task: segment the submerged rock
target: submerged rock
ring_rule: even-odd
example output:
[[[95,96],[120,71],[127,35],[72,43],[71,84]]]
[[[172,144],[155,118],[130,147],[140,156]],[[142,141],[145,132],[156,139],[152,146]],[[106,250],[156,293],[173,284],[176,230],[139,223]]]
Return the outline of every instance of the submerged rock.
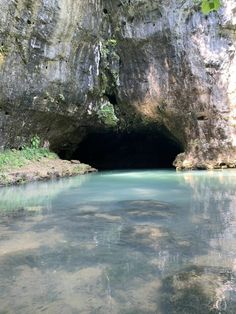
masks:
[[[235,297],[235,291],[234,278],[232,278],[232,273],[227,269],[216,267],[202,267],[192,266],[172,276],[167,277],[163,281],[161,297],[161,303],[163,303],[163,307],[165,313],[193,314],[216,313],[235,313],[236,308]]]
[[[163,134],[177,142],[184,152],[176,158],[175,165],[178,169],[191,168],[204,169],[236,166],[236,69],[235,38],[236,24],[235,15],[236,5],[234,0],[223,0],[221,9],[206,16],[201,13],[200,6],[193,1],[186,0],[182,1],[166,0],[157,1],[98,0],[58,1],[22,0],[16,1],[0,0],[0,148],[20,147],[37,134],[45,141],[49,141],[53,150],[70,154],[78,148],[79,144],[88,133],[95,130],[105,131],[111,129],[134,131],[150,127],[158,134]]]

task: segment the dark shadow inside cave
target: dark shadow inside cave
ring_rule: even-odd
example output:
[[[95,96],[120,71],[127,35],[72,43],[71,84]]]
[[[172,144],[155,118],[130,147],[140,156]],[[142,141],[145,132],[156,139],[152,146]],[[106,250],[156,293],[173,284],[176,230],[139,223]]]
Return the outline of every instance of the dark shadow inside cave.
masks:
[[[129,169],[139,169],[170,168],[174,166],[172,164],[177,154],[183,151],[182,146],[168,136],[154,132],[118,132],[110,131],[112,132],[92,133],[88,134],[86,138],[79,144],[78,148],[74,151],[70,157],[72,159],[77,159],[94,167],[100,170]]]

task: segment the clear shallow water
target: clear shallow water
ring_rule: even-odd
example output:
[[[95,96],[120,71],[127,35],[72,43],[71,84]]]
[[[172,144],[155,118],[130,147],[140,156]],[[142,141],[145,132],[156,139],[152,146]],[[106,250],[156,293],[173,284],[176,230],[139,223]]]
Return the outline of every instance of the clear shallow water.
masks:
[[[35,313],[101,313],[144,314],[161,313],[165,314],[178,313],[195,314],[218,313],[236,313],[236,171],[196,172],[151,171],[105,172],[51,182],[30,184],[25,186],[4,188],[0,189],[0,313],[30,314]]]

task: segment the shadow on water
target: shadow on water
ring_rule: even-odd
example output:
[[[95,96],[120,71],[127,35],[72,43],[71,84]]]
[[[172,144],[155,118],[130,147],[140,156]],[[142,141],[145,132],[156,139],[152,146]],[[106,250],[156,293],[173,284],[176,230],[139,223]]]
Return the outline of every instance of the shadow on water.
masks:
[[[236,313],[236,251],[236,211],[235,180],[236,172],[190,173],[158,172],[124,173],[107,173],[89,176],[81,180],[76,178],[54,182],[0,190],[0,207],[2,211],[0,227],[0,313],[85,313],[146,313],[175,314]],[[24,215],[14,215],[23,210]],[[14,191],[15,203],[11,196]]]

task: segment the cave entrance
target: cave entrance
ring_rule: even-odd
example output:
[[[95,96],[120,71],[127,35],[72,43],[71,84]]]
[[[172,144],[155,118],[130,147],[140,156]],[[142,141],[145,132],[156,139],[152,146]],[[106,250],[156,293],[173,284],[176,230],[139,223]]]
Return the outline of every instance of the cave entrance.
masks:
[[[110,131],[112,132],[96,133],[89,133],[86,137],[79,145],[72,155],[70,159],[77,159],[82,162],[87,163],[99,170],[130,169],[173,168],[172,164],[177,154],[183,151],[181,145],[166,135],[149,132],[134,132],[130,133],[126,132],[118,132]]]

